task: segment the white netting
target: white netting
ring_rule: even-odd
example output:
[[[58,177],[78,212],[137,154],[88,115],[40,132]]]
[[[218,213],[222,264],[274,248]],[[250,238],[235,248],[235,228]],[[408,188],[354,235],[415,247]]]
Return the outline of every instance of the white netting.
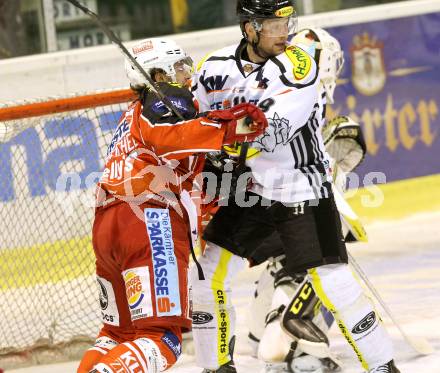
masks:
[[[66,112],[69,103],[78,104],[78,97],[61,101],[46,100],[22,107],[23,117],[31,112],[36,107],[50,112],[37,117],[8,120],[0,120],[0,348],[0,359],[3,367],[46,360],[75,357],[80,353],[77,348],[71,347],[76,343],[83,349],[95,336],[100,326],[99,315],[98,291],[95,284],[93,251],[91,245],[91,227],[93,216],[93,203],[94,185],[102,168],[106,149],[122,112],[127,106],[130,94],[126,91],[116,99],[113,93],[97,94],[100,98],[98,105],[92,98],[83,100],[89,107]],[[16,115],[9,104],[0,107],[0,118]]]

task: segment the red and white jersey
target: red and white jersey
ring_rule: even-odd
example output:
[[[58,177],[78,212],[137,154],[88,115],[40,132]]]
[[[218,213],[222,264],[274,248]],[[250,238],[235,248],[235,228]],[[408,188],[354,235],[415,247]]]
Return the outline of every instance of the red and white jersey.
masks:
[[[197,117],[197,109],[191,93],[187,89],[171,85],[167,83],[161,83],[160,87],[164,93],[173,103],[184,117],[183,121],[169,111],[167,107],[152,93],[147,93],[143,99],[133,102],[123,115],[109,145],[104,170],[98,185],[98,205],[111,197],[116,197],[123,201],[145,202],[150,199],[167,199],[167,195],[174,196],[183,190],[192,191],[194,178],[202,170],[204,161],[204,153],[219,150],[222,146],[225,130],[219,123],[209,120],[205,117]]]

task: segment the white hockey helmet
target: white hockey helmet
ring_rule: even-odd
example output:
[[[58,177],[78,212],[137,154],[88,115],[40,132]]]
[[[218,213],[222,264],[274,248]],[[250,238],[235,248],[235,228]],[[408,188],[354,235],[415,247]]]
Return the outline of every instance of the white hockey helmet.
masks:
[[[292,44],[298,45],[306,50],[310,55],[314,57],[320,70],[320,77],[322,85],[326,93],[328,102],[333,104],[334,100],[333,97],[336,86],[336,82],[342,70],[344,62],[344,56],[340,44],[337,39],[332,36],[326,31],[320,28],[307,28],[309,29],[304,29],[295,34],[292,40]]]
[[[132,55],[146,72],[149,75],[152,68],[156,68],[163,69],[174,83],[176,80],[176,69],[185,69],[192,73],[193,65],[193,61],[176,42],[170,39],[162,38],[152,38],[143,40],[138,43],[129,49]],[[132,64],[127,58],[125,64],[125,70],[131,87],[137,89],[145,87],[150,85],[146,79]]]

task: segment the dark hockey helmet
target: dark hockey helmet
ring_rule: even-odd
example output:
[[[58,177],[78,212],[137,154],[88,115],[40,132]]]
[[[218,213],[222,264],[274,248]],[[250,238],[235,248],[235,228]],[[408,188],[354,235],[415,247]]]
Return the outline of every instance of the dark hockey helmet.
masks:
[[[250,21],[258,33],[263,32],[263,24],[264,20],[274,19],[274,22],[277,19],[288,19],[288,29],[289,35],[294,33],[296,31],[297,23],[297,16],[294,1],[292,0],[237,0],[237,15],[239,19],[241,29],[244,36],[246,38],[245,27],[245,23]]]
[[[258,18],[262,19],[267,18],[273,18],[288,17],[296,14],[294,0],[237,0],[237,15],[241,22],[242,21]]]

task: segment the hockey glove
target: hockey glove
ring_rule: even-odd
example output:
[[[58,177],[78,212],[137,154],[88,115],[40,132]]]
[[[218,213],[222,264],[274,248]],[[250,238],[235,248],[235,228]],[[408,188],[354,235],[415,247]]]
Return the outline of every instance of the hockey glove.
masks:
[[[207,115],[208,119],[214,120],[220,122],[224,126],[226,126],[226,131],[224,139],[224,144],[232,144],[236,142],[251,142],[257,137],[263,134],[268,125],[267,119],[262,111],[255,105],[247,103],[242,103],[229,109],[212,111]]]

